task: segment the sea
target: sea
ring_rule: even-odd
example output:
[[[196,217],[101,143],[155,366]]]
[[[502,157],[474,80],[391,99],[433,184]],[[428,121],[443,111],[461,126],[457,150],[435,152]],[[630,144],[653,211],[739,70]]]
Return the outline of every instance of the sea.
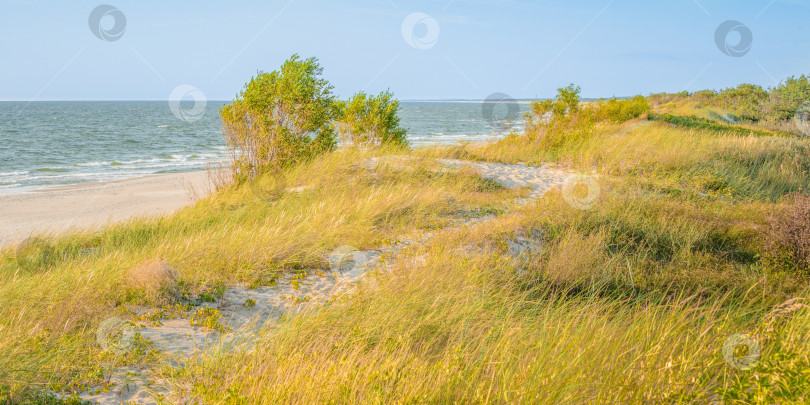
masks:
[[[204,170],[208,165],[226,161],[228,154],[222,135],[219,111],[226,102],[208,101],[204,104],[172,104],[166,101],[46,101],[26,102],[0,101],[0,194],[24,192],[51,187],[89,182],[117,180],[149,175]],[[523,132],[523,115],[528,108],[528,102],[507,100],[502,102],[450,101],[402,102],[399,114],[410,144],[414,148],[498,139],[513,131]]]

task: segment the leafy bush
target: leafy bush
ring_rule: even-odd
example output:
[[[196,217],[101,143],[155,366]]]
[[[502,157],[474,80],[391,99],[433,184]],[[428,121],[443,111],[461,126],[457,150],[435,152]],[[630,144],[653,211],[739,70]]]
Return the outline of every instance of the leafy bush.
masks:
[[[810,76],[803,75],[798,78],[790,77],[771,90],[770,101],[767,110],[770,120],[791,120],[796,112],[803,103],[810,101]]]
[[[619,123],[627,121],[638,117],[649,112],[651,108],[649,103],[645,97],[639,95],[629,99],[612,99],[605,101],[601,101],[595,104],[593,111],[596,121],[609,121]]]
[[[339,131],[343,140],[355,145],[369,145],[373,146],[388,145],[407,146],[406,131],[400,127],[400,121],[397,114],[399,109],[399,101],[395,99],[390,91],[385,91],[376,96],[361,92],[356,94],[348,100],[339,103],[340,116]]]
[[[706,104],[714,104],[717,98],[717,93],[712,90],[702,90],[696,92],[691,95],[691,98],[695,101],[699,103]]]
[[[281,66],[280,70],[269,73],[260,73],[246,84],[244,89],[231,104],[223,107],[220,112],[224,127],[224,137],[232,150],[234,158],[233,168],[238,180],[256,177],[259,173],[287,166],[334,148],[336,144],[333,122],[335,100],[331,92],[332,86],[321,77],[323,70],[316,58],[301,59],[295,54]]]
[[[568,87],[558,89],[558,94],[554,99],[546,100],[537,100],[530,103],[529,110],[525,115],[526,123],[526,132],[529,137],[549,147],[559,146],[567,140],[582,138],[589,136],[592,130],[590,116],[586,114],[581,114],[580,98],[581,88],[571,83]]]
[[[756,122],[763,118],[763,106],[766,105],[770,97],[768,92],[759,86],[751,84],[742,84],[734,88],[726,89],[719,93],[718,100],[721,107],[728,109],[732,109],[742,118],[748,121]]]
[[[810,276],[810,197],[797,194],[793,206],[785,212],[773,216],[770,220],[764,259],[771,267],[799,272]]]
[[[644,96],[637,96],[630,99],[616,99],[604,100],[588,105],[580,105],[580,88],[572,84],[567,87],[558,89],[558,94],[554,99],[533,101],[530,105],[529,110],[526,114],[526,132],[530,138],[538,140],[545,146],[556,147],[569,140],[582,139],[592,135],[594,131],[594,123],[605,121],[620,123],[637,117],[650,111],[650,104]]]
[[[399,103],[390,91],[381,92],[378,96],[370,96],[362,91],[346,101],[338,101],[332,94],[333,87],[322,77],[323,69],[316,58],[302,59],[297,55],[293,55],[276,71],[268,73],[260,72],[246,84],[244,89],[231,104],[223,107],[220,112],[224,129],[224,137],[232,151],[234,177],[239,182],[256,177],[261,173],[281,169],[334,149],[337,144],[337,129],[346,140],[354,144],[407,146],[405,129],[401,128],[398,115]]]
[[[689,100],[696,103],[714,106],[731,111],[746,121],[759,123],[769,129],[793,133],[799,133],[803,131],[791,121],[802,105],[810,100],[810,76],[803,75],[797,78],[790,77],[776,87],[766,90],[759,86],[751,84],[744,84],[717,92],[710,90],[699,91],[688,96]],[[665,101],[681,99],[672,95],[650,95],[650,101],[657,105]]]
[[[680,101],[689,98],[691,94],[687,91],[683,91],[678,93],[660,93],[650,94],[647,98],[650,103],[656,106],[659,106],[666,103]]]

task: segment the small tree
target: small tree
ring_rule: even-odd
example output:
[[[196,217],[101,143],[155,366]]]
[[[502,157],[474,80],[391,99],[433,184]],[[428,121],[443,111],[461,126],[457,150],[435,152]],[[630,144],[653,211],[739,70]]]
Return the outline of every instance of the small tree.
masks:
[[[356,94],[348,100],[339,103],[339,132],[344,141],[357,145],[370,145],[375,146],[386,145],[407,146],[406,131],[400,127],[400,120],[398,116],[399,101],[395,99],[390,91],[385,91],[376,96],[361,92]]]
[[[567,87],[558,89],[558,93],[554,100],[537,100],[530,103],[529,110],[525,115],[526,121],[526,131],[529,136],[549,147],[559,146],[567,139],[587,135],[590,130],[590,116],[586,114],[580,114],[581,109],[580,102],[580,87],[571,84]]]
[[[331,92],[332,86],[321,77],[323,70],[316,58],[302,59],[297,55],[293,55],[276,71],[268,73],[260,72],[248,82],[243,90],[231,104],[223,107],[220,112],[223,122],[225,140],[232,149],[234,170],[237,180],[252,178],[263,172],[287,166],[334,148],[336,144],[333,122],[335,100]]]
[[[803,75],[797,78],[790,77],[776,87],[772,89],[770,94],[769,117],[772,121],[785,121],[791,119],[803,103],[810,101],[810,77]]]
[[[759,121],[763,115],[762,106],[768,103],[769,95],[762,87],[751,84],[742,84],[736,87],[723,90],[719,95],[721,107],[730,109],[741,116],[744,119],[750,121]]]
[[[639,95],[629,99],[618,99],[602,100],[582,105],[580,96],[581,88],[572,84],[566,87],[558,89],[558,94],[554,99],[533,101],[530,105],[529,110],[526,114],[526,132],[529,137],[539,142],[546,147],[558,147],[569,141],[581,140],[594,135],[597,131],[596,124],[609,122],[616,124],[637,118],[642,115],[649,112],[651,108],[647,98]]]

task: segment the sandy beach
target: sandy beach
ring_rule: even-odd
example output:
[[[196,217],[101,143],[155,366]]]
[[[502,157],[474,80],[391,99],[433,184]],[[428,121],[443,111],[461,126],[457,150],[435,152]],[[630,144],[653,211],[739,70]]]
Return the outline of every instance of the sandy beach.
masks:
[[[43,189],[25,193],[0,195],[0,248],[19,242],[34,234],[51,234],[74,230],[91,229],[106,224],[141,216],[164,215],[175,211],[196,201],[200,198],[210,193],[212,188],[206,171],[149,176],[108,182],[89,183]]]

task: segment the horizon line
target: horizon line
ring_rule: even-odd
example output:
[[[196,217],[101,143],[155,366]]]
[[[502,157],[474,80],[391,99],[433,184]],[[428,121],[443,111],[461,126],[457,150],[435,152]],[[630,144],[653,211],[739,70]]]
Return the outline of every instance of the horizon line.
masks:
[[[35,100],[27,99],[0,99],[0,102],[26,102],[30,103],[41,102],[163,102],[176,101],[178,100],[158,99],[39,99]],[[399,102],[494,102],[499,102],[502,100],[494,100],[470,98],[427,98],[423,99],[417,98],[411,99],[400,99]],[[614,96],[610,97],[582,97],[582,101],[589,101],[614,98],[619,99],[630,98],[634,96]],[[553,97],[541,97],[539,98],[511,98],[511,100],[518,102],[528,102],[536,100],[544,100],[553,99]],[[234,100],[218,99],[209,99],[205,102],[231,102]]]

